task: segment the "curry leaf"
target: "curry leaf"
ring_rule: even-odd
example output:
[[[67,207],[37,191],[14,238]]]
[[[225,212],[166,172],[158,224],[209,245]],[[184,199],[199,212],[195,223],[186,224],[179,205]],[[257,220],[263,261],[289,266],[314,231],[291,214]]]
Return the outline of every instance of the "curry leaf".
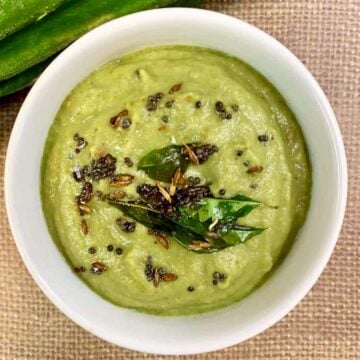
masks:
[[[221,236],[224,241],[225,241],[228,246],[240,244],[261,233],[266,229],[262,228],[258,228],[248,227],[239,225],[235,225],[230,228],[227,229],[223,228]]]
[[[171,145],[166,147],[159,149],[154,150],[145,155],[143,158],[141,158],[137,166],[137,170],[143,170],[150,178],[161,181],[166,182],[170,182],[172,176],[177,168],[180,168],[182,173],[184,173],[189,165],[189,161],[185,159],[185,156],[182,151],[183,146],[177,145]]]
[[[185,207],[180,207],[178,210],[180,217],[179,215],[176,219],[176,223],[185,228],[194,232],[198,234],[203,235],[208,231],[208,228],[210,224],[210,222],[202,222],[199,220],[198,213],[196,209],[192,209],[188,207],[183,206]]]
[[[191,231],[178,225],[174,225],[173,231],[171,232],[170,236],[182,246],[188,250],[197,252],[198,253],[209,253],[218,251],[222,249],[227,246],[220,246],[216,243],[212,243],[208,241],[202,236]],[[207,245],[205,247],[200,245]]]
[[[250,212],[261,204],[243,195],[238,195],[231,198],[203,198],[194,205],[192,209],[188,207],[184,207],[179,209],[182,214],[191,217],[197,217],[201,223],[207,222],[209,220],[212,222],[218,220],[225,224],[236,221],[238,218],[243,217],[250,213]]]

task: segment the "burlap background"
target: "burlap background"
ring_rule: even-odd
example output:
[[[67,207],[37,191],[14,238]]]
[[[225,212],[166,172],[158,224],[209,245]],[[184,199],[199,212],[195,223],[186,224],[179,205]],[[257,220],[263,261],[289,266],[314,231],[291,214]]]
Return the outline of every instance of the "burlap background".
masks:
[[[241,18],[267,31],[288,47],[303,61],[318,80],[332,103],[342,130],[347,150],[349,173],[349,197],[345,224],[334,254],[323,275],[309,294],[291,314],[263,334],[242,344],[214,353],[188,357],[194,359],[360,359],[360,313],[359,306],[360,292],[359,250],[360,218],[360,165],[358,152],[360,136],[360,0],[289,0],[285,1],[255,0],[213,0],[206,3],[205,7]],[[158,359],[163,358],[130,351],[108,344],[84,331],[67,318],[52,305],[34,283],[20,259],[8,227],[2,195],[0,201],[0,359]],[[0,185],[3,189],[3,170],[7,143],[16,114],[26,94],[25,92],[0,100]]]

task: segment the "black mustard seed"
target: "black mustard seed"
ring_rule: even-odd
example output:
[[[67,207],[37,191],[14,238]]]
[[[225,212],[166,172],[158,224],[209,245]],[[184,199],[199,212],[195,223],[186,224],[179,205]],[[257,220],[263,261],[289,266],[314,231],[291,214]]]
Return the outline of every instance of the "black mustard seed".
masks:
[[[269,140],[269,136],[266,134],[262,134],[264,135],[259,135],[258,137],[258,141],[263,142],[267,142]]]
[[[89,247],[88,249],[88,253],[91,254],[95,254],[96,252],[96,251],[95,247]]]

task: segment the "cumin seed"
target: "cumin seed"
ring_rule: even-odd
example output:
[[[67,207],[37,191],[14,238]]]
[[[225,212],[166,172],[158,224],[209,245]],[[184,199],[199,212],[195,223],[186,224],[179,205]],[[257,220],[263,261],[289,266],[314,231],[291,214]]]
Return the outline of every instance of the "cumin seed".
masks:
[[[169,282],[177,280],[177,275],[170,273],[166,273],[161,276],[162,281]]]
[[[255,166],[248,169],[247,172],[247,173],[252,174],[257,173],[261,173],[263,169],[263,167],[259,165],[260,166]]]
[[[88,226],[86,220],[82,219],[81,222],[80,227],[81,225],[81,232],[84,234],[82,235],[87,235],[88,233]]]
[[[193,250],[199,250],[206,249],[210,248],[211,245],[208,242],[199,240],[194,240],[193,239],[192,244],[189,245],[189,248]]]
[[[116,115],[110,118],[110,125],[115,128],[119,126],[121,121],[127,116],[128,116],[129,113],[127,109],[124,109]]]
[[[182,86],[182,83],[179,83],[174,85],[170,88],[169,93],[170,94],[172,94],[180,90]]]
[[[169,190],[170,196],[172,196],[176,193],[176,189],[177,185],[179,182],[181,175],[181,169],[179,168],[177,168],[174,173],[174,174],[171,179],[170,189]]]
[[[117,200],[122,199],[128,195],[123,191],[117,190],[119,191],[115,191],[109,194],[109,199],[113,200]]]
[[[160,282],[160,277],[158,268],[155,268],[153,274],[153,285],[156,287],[158,287]]]
[[[92,263],[90,271],[94,274],[98,275],[102,274],[102,273],[107,271],[107,266],[99,262],[96,261]]]
[[[166,237],[160,234],[156,236],[157,241],[166,249],[169,249],[169,243]]]
[[[84,204],[78,204],[79,212],[80,210],[80,215],[89,214],[92,212],[91,208],[88,206]]]
[[[156,185],[161,193],[168,202],[171,203],[172,201],[170,194],[164,189],[158,181],[157,180]]]
[[[116,174],[112,179],[109,184],[112,187],[122,187],[127,186],[131,184],[134,178],[135,177],[129,174]]]
[[[192,162],[196,165],[199,165],[200,164],[199,160],[193,150],[186,144],[184,144],[184,145],[186,149],[186,153],[190,158]]]

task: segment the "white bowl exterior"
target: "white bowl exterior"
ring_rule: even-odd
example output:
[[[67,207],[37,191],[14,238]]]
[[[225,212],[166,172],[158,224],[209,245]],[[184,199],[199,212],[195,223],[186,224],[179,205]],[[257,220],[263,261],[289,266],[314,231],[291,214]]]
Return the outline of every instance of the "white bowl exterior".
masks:
[[[189,354],[216,350],[245,340],[269,327],[289,312],[308,292],[324,268],[335,245],[341,226],[345,209],[347,189],[347,172],[344,148],[339,129],[333,112],[325,96],[315,80],[297,58],[273,38],[254,27],[237,19],[209,11],[190,9],[161,9],[134,14],[107,23],[85,35],[68,48],[52,62],[33,87],[19,112],[9,145],[6,163],[5,185],[8,216],[18,248],[25,263],[36,282],[53,303],[75,322],[92,333],[115,344],[135,350],[160,354]],[[63,100],[80,81],[100,65],[124,54],[141,48],[165,44],[192,44],[216,49],[243,59],[267,77],[280,91],[296,115],[304,134],[310,154],[313,172],[313,191],[311,204],[306,222],[288,256],[267,282],[241,302],[214,312],[188,317],[157,317],[117,307],[99,297],[75,276],[50,238],[43,215],[39,193],[41,158],[48,130]]]

